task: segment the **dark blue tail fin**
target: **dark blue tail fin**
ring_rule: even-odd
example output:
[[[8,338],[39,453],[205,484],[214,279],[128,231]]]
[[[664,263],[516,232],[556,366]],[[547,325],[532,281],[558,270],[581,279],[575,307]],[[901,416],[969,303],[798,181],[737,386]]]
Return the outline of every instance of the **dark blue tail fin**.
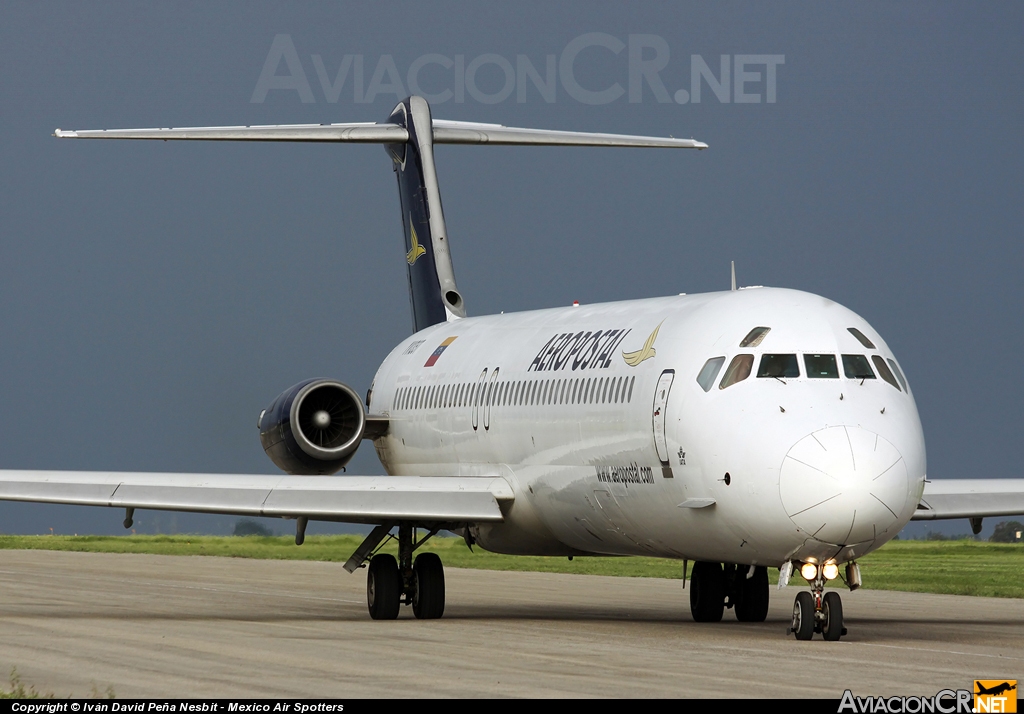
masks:
[[[405,127],[409,135],[408,142],[387,144],[386,148],[392,159],[398,182],[404,231],[411,306],[415,331],[458,317],[464,317],[466,313],[463,299],[456,286],[433,157],[433,131],[429,106],[424,99],[413,96],[397,105],[387,122]]]
[[[383,143],[393,161],[400,193],[414,330],[418,331],[435,324],[466,316],[464,301],[456,286],[433,157],[433,144],[636,147],[704,149],[708,146],[702,142],[687,139],[530,129],[483,123],[445,120],[432,121],[429,105],[423,97],[411,96],[396,106],[387,122],[252,126],[202,127],[107,130],[55,131],[55,136],[62,138],[140,139],[162,140],[291,141]]]

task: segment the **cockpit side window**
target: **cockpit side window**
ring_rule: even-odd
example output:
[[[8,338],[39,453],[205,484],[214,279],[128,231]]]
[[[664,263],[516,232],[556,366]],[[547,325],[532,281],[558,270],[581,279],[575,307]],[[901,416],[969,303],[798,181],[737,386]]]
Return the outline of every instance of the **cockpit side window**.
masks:
[[[907,383],[901,371],[896,363],[893,359],[889,358],[888,362],[903,388],[905,392],[909,393],[909,388]]]
[[[851,379],[876,379],[868,360],[864,355],[853,355],[843,354],[842,359],[845,376]]]
[[[708,359],[697,376],[697,382],[705,392],[709,391],[713,385],[725,361],[725,356]]]
[[[854,327],[850,327],[848,330],[866,349],[876,349],[875,345],[858,329]]]
[[[795,378],[800,376],[798,361],[796,354],[764,354],[761,358],[757,376],[768,378]]]
[[[721,383],[718,389],[724,389],[748,378],[752,368],[754,357],[750,354],[742,354],[734,356],[728,367]]]
[[[740,348],[746,348],[757,347],[772,328],[761,326],[752,329],[741,342],[739,345]]]
[[[887,365],[884,359],[878,355],[873,355],[872,360],[878,373],[881,378],[899,391],[902,391],[894,376]]]
[[[837,363],[835,355],[829,354],[805,354],[804,359],[807,377],[810,378],[822,378],[837,379],[839,378]]]

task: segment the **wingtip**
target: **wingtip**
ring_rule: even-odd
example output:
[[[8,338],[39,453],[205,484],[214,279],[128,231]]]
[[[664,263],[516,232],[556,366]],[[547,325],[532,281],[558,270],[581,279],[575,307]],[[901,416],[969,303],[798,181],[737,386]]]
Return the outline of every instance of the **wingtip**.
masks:
[[[64,131],[59,128],[54,130],[53,136],[59,138],[77,138],[77,133],[73,131]]]

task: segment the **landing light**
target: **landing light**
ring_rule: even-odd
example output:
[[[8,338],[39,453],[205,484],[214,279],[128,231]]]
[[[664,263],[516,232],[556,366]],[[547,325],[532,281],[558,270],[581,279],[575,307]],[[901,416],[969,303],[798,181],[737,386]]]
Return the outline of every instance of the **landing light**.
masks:
[[[823,575],[826,580],[832,580],[838,577],[839,572],[839,568],[837,564],[831,562],[825,564],[823,568]]]
[[[804,563],[801,567],[800,572],[802,577],[806,580],[811,581],[815,579],[817,575],[817,566],[812,563]]]

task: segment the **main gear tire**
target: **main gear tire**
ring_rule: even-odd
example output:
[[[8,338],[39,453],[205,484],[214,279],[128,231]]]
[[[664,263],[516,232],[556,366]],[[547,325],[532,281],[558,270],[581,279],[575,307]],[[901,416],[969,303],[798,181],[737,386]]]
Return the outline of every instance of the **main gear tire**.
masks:
[[[769,585],[767,568],[763,566],[756,566],[752,576],[748,579],[745,573],[737,576],[739,580],[738,587],[740,597],[735,607],[736,618],[742,622],[764,622],[767,617],[769,606]]]
[[[445,605],[445,584],[442,561],[435,553],[422,553],[415,559],[413,569],[413,613],[419,619],[436,619],[442,617]]]
[[[401,578],[396,560],[391,554],[378,554],[370,560],[367,577],[367,601],[369,613],[372,619],[379,620],[395,620],[398,616],[400,606],[402,587]]]
[[[701,562],[696,562],[692,570],[690,588],[690,604],[691,614],[695,622],[720,622],[723,616],[725,599],[725,584],[723,571],[721,563]]]

